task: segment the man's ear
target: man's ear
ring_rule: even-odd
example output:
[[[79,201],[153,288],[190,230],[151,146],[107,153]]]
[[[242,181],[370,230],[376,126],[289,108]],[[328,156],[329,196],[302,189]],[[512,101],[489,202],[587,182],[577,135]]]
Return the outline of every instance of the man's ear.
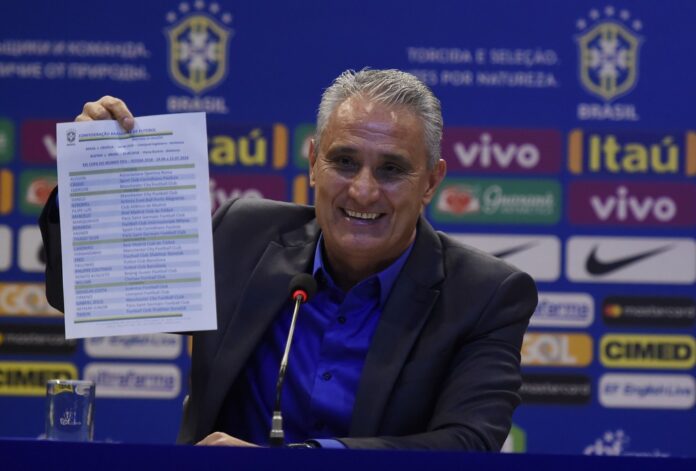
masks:
[[[314,170],[317,157],[316,155],[317,149],[316,143],[314,138],[310,139],[308,156],[309,162],[309,181],[310,187],[315,187],[315,172]]]
[[[440,159],[435,166],[430,172],[428,179],[428,187],[424,193],[422,201],[424,206],[430,203],[433,197],[435,192],[440,184],[444,178],[446,174],[447,167],[445,159]]]

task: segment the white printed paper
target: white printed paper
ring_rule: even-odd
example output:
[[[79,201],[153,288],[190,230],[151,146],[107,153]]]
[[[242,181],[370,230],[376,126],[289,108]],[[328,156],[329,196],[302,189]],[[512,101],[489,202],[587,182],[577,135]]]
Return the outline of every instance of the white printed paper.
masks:
[[[57,124],[59,205],[61,229],[66,338],[72,338],[216,329],[216,315],[205,113],[190,113],[135,118],[134,130],[126,133],[116,121],[100,121]]]

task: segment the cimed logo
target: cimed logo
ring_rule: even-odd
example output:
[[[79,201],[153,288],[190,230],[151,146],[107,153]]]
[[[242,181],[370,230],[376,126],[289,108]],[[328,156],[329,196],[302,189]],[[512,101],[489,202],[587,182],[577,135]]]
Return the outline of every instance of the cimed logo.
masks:
[[[165,29],[168,40],[169,63],[168,70],[174,82],[197,95],[208,89],[215,87],[225,78],[228,70],[228,42],[235,31],[227,27],[232,21],[232,15],[228,12],[221,13],[220,4],[213,2],[208,5],[202,0],[197,0],[193,3],[185,2],[180,3],[176,11],[169,11],[166,16],[167,21],[173,25]]]
[[[630,11],[623,9],[617,12],[613,6],[606,6],[602,12],[596,9],[590,10],[588,17],[577,20],[576,27],[582,33],[575,38],[578,44],[580,82],[587,91],[609,102],[631,91],[637,83],[638,71],[639,51],[642,39],[637,33],[643,26],[640,20],[632,19]]]

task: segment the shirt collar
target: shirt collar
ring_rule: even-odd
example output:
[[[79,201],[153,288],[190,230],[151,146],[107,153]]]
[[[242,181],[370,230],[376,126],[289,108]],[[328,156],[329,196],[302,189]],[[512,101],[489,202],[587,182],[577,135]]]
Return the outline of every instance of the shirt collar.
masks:
[[[361,284],[369,280],[377,279],[379,283],[379,293],[380,307],[384,306],[394,284],[398,276],[413,248],[413,241],[402,254],[390,265],[382,271],[363,280],[358,284]],[[316,247],[312,274],[317,279],[317,273],[321,271],[331,286],[336,286],[325,265],[322,252],[323,243],[323,234],[320,233],[319,239]]]

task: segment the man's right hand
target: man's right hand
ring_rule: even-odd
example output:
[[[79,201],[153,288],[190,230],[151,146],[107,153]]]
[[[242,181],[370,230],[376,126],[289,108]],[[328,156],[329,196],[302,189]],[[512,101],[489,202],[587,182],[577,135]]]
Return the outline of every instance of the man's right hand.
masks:
[[[82,113],[77,116],[75,121],[107,120],[110,119],[117,120],[126,131],[132,130],[135,124],[133,116],[126,105],[122,100],[107,95],[94,102],[87,102],[83,107]]]

